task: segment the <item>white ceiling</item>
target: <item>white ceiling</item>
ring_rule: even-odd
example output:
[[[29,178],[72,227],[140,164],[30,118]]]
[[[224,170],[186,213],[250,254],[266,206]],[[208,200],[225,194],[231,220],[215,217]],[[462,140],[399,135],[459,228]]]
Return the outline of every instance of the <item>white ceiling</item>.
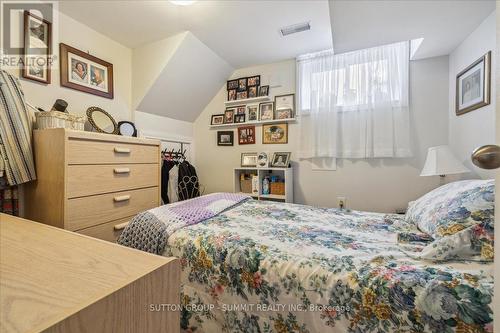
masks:
[[[333,46],[336,53],[341,53],[406,40],[425,38],[412,59],[418,59],[446,55],[455,49],[495,8],[495,0],[455,0],[451,1],[439,0],[401,0],[397,1],[385,0],[358,0],[354,1],[340,0],[330,1],[330,15],[333,34]]]
[[[331,48],[332,44],[328,4],[327,0],[287,1],[208,1],[201,0],[189,6],[177,6],[166,0],[157,1],[90,1],[66,0],[59,3],[60,10],[64,13],[128,47],[134,48],[147,43],[169,37],[184,31],[189,31],[232,66],[236,68],[293,58],[301,54]],[[310,21],[311,30],[284,37],[280,36],[279,29],[285,26]]]

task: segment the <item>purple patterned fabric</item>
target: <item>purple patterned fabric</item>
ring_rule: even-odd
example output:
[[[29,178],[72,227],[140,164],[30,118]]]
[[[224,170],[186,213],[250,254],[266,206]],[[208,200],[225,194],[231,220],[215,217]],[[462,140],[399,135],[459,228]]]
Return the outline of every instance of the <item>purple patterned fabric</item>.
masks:
[[[233,193],[215,193],[208,195],[199,197],[186,201],[181,202],[170,207],[167,208],[180,218],[184,220],[188,225],[191,225],[213,217],[222,211],[250,197],[246,195]]]
[[[155,208],[141,213],[134,217],[117,240],[118,244],[157,254],[162,254],[169,236],[176,231],[185,227],[199,223],[215,216],[245,200],[250,199],[247,195],[231,193],[215,193],[200,197]]]

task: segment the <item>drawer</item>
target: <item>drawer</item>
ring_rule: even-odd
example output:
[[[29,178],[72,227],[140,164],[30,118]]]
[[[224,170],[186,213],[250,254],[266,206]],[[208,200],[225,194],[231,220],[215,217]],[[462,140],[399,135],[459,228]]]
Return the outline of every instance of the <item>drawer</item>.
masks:
[[[140,212],[159,206],[159,191],[158,187],[154,187],[138,190],[126,191],[80,198],[70,199],[67,200],[67,217],[64,228],[73,231],[98,225],[107,222],[134,215]]]
[[[78,233],[92,237],[112,242],[116,242],[116,241],[125,227],[125,225],[134,217],[132,216],[126,218],[114,221],[109,222],[92,227],[83,229],[76,231]]]
[[[159,164],[119,164],[117,165],[71,165],[67,167],[67,198],[72,198],[100,194],[155,186],[159,186]]]
[[[75,139],[68,139],[67,164],[106,164],[129,163],[159,163],[160,155],[159,147],[154,145],[135,144],[114,142],[109,142]]]

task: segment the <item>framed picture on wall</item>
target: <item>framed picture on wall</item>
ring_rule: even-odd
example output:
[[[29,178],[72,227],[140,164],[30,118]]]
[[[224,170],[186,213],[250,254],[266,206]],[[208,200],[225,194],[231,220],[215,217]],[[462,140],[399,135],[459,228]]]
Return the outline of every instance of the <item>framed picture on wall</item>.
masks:
[[[234,135],[233,131],[218,131],[217,134],[217,145],[220,146],[233,146],[234,142]]]
[[[230,101],[236,100],[237,94],[237,90],[235,89],[231,89],[227,91],[229,92],[228,93],[227,100]]]
[[[288,143],[288,123],[281,123],[279,124],[264,124],[262,128],[262,144],[284,144]]]
[[[247,78],[239,78],[238,81],[238,88],[237,88],[239,92],[246,91],[247,89]]]
[[[276,111],[275,119],[277,119],[292,118],[295,112],[295,94],[289,94],[285,95],[281,95],[275,96],[274,100],[275,102],[275,113]]]
[[[274,118],[274,113],[273,115],[274,109],[274,103],[272,102],[265,102],[259,104],[259,120],[263,121],[266,120],[273,120]]]
[[[52,50],[52,23],[41,18],[26,10],[25,9],[24,14],[24,65],[21,73],[22,77],[28,79],[47,84],[51,83],[51,74],[49,57],[51,56]]]
[[[230,90],[237,89],[239,84],[238,79],[234,79],[236,80],[231,80],[227,81],[227,88],[228,92]]]
[[[251,144],[255,144],[255,126],[245,126],[243,127],[238,127],[238,142],[240,145]]]
[[[218,114],[216,115],[212,115],[211,118],[211,125],[220,125],[224,123],[225,114]]]
[[[271,167],[281,167],[285,168],[288,167],[291,154],[290,152],[275,152],[273,155],[271,162]]]
[[[258,111],[259,107],[258,104],[254,104],[252,105],[247,105],[247,120],[250,121],[257,121],[258,119]]]
[[[226,124],[230,123],[234,123],[234,117],[235,109],[226,109],[225,113],[224,114],[224,123]]]
[[[248,98],[254,98],[258,96],[258,86],[252,86],[248,88]]]
[[[249,87],[255,86],[259,86],[260,84],[260,75],[256,75],[247,78],[247,82]]]
[[[61,86],[66,87],[102,97],[113,99],[113,65],[103,60],[65,44],[60,43],[60,76]]]
[[[237,92],[236,97],[237,100],[246,99],[248,98],[248,91],[240,91],[242,92]]]
[[[490,104],[491,92],[491,51],[490,51],[459,73],[456,78],[456,115],[461,115]]]
[[[261,86],[259,87],[259,91],[258,96],[268,96],[269,94],[269,85],[264,85],[266,86]]]
[[[256,167],[257,165],[257,153],[242,153],[241,156],[241,166],[244,167]]]
[[[234,115],[234,123],[244,123],[245,121],[245,114],[236,114],[238,115]]]

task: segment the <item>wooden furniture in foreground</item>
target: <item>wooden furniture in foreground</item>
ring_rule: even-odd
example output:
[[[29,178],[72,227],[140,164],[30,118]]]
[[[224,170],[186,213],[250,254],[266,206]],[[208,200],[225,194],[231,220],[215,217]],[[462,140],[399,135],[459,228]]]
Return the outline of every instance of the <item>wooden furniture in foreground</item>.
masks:
[[[149,311],[156,304],[179,304],[180,268],[178,259],[158,256],[22,219],[0,213],[0,332],[139,332],[165,332],[174,333],[180,331],[180,319],[179,312],[171,311]]]
[[[160,205],[160,141],[63,129],[34,130],[34,149],[37,180],[26,185],[25,190],[25,215],[29,219],[109,241],[115,241],[129,220],[138,213]]]

